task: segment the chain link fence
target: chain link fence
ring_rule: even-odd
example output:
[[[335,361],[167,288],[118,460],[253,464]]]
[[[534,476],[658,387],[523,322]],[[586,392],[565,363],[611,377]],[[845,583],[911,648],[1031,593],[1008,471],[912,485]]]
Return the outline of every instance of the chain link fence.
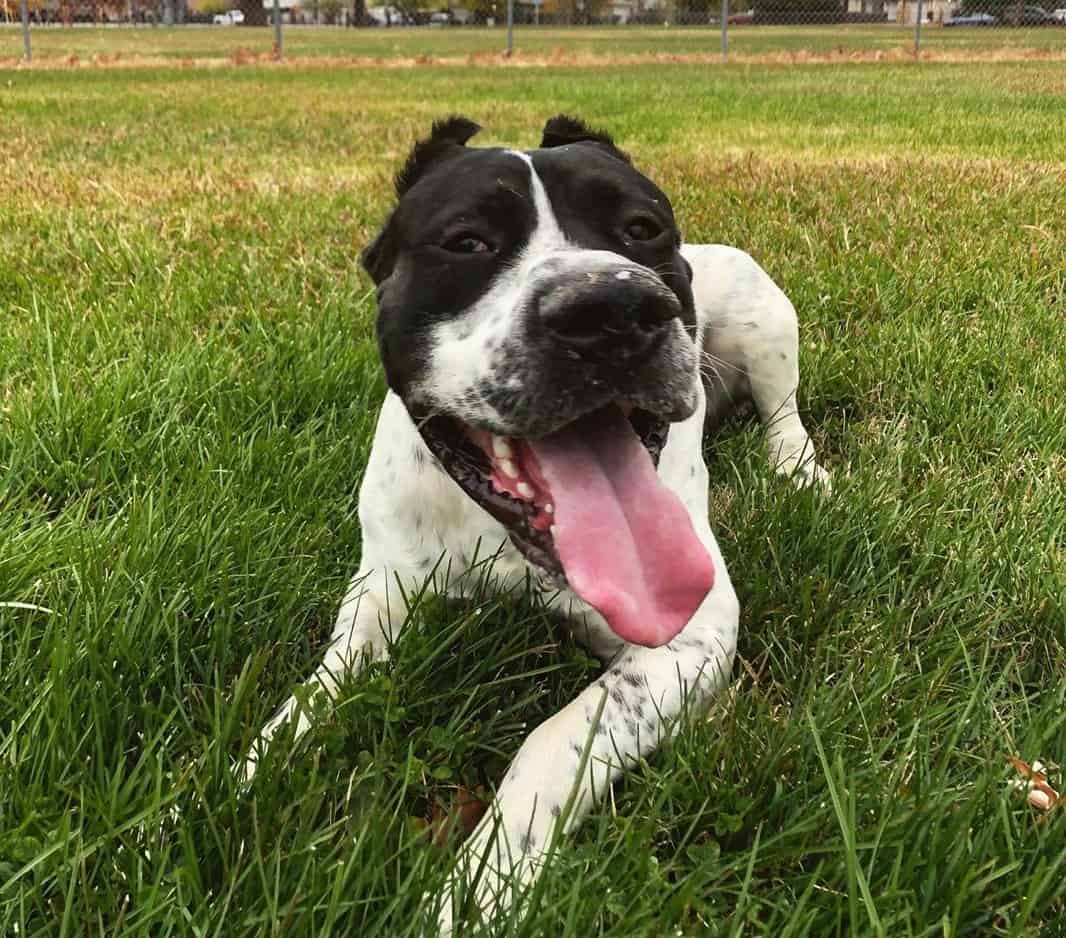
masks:
[[[1016,0],[729,0],[724,11],[729,27],[863,25],[913,26],[917,23],[958,28],[1045,29],[1066,28],[1066,0],[1060,9]],[[31,25],[112,24],[161,24],[266,25],[272,12],[272,0],[231,2],[221,0],[0,0],[0,22],[17,22],[25,5]],[[518,26],[569,27],[621,25],[671,26],[719,26],[724,12],[720,0],[513,0],[513,23]],[[507,4],[502,0],[477,0],[383,6],[337,0],[283,0],[279,4],[283,23],[375,27],[434,26],[503,26]]]
[[[879,25],[912,26],[918,22],[955,27],[1045,28],[1066,27],[1066,6],[1057,9],[1011,0],[729,0],[725,13],[728,26],[780,26]],[[517,25],[565,26],[604,25],[647,25],[718,26],[722,20],[722,5],[716,0],[515,0],[514,20]],[[497,3],[489,10],[455,11],[452,18],[456,24],[485,21],[500,12]],[[394,17],[404,17],[403,11],[392,9]]]
[[[381,55],[374,49],[390,47],[411,55],[479,54],[488,52],[612,54],[715,54],[740,56],[863,53],[878,54],[887,50],[950,49],[961,55],[968,50],[1023,47],[1040,54],[1066,54],[1066,0],[1056,0],[1062,7],[1038,5],[1020,0],[406,0],[378,6],[371,0],[0,0],[0,23],[22,24],[26,60],[31,54],[30,29],[85,25],[245,27],[233,30],[234,42],[262,44],[265,37],[246,27],[273,26],[268,35],[274,57],[281,57],[282,27],[341,27],[348,38],[319,43],[300,39],[306,55]],[[393,42],[359,40],[388,30]]]

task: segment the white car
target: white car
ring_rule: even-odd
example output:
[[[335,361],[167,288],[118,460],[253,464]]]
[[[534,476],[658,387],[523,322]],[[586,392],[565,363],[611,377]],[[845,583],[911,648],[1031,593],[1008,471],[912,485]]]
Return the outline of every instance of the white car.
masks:
[[[244,23],[244,15],[241,10],[237,9],[223,13],[215,14],[212,21],[214,25],[238,25]]]
[[[367,14],[372,21],[377,25],[384,26],[395,26],[404,25],[404,15],[398,8],[387,6],[376,6],[367,8]]]
[[[1051,14],[1051,19],[1057,23],[1066,24],[1066,8],[1055,9]]]

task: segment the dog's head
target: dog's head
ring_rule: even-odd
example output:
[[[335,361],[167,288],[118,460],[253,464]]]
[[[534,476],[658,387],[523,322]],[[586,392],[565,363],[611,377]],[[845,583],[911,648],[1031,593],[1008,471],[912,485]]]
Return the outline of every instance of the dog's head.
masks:
[[[604,569],[617,579],[648,578],[641,545],[665,524],[690,523],[667,504],[653,469],[671,423],[691,416],[698,403],[699,381],[691,271],[679,251],[681,242],[668,198],[605,136],[566,116],[548,120],[540,147],[530,151],[467,147],[479,126],[458,116],[436,123],[430,136],[417,144],[395,182],[400,202],[361,259],[377,286],[379,346],[389,386],[400,396],[432,452],[465,492],[506,526],[511,538],[534,565],[568,583],[602,612],[623,638],[655,645],[673,625],[649,635],[603,608]],[[589,540],[589,530],[639,541],[626,558],[604,557]],[[707,576],[695,576],[696,590],[708,590]]]

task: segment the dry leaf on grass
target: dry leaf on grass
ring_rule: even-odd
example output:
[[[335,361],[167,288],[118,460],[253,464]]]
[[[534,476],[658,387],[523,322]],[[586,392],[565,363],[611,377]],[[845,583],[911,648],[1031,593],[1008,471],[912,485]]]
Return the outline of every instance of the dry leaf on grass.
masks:
[[[1050,812],[1058,803],[1060,797],[1058,792],[1048,784],[1043,764],[1037,760],[1030,764],[1014,756],[1006,756],[1008,760],[1022,778],[1011,780],[1011,787],[1026,791],[1027,802],[1033,807],[1043,812]]]
[[[488,800],[484,787],[478,786],[472,790],[461,785],[438,790],[436,797],[432,797],[427,822],[427,835],[432,843],[441,847],[447,846],[450,841],[456,839],[461,840],[470,835],[487,810]]]

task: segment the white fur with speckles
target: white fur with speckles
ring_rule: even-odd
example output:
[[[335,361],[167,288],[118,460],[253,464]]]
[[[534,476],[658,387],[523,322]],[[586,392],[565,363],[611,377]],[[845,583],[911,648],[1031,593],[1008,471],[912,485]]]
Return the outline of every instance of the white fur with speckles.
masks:
[[[484,874],[472,888],[482,913],[489,916],[535,876],[554,837],[576,826],[622,770],[657,747],[685,706],[700,705],[727,681],[732,665],[739,619],[738,601],[708,520],[708,473],[701,454],[705,399],[701,386],[696,413],[672,427],[658,467],[661,478],[682,500],[714,562],[715,584],[687,627],[668,645],[654,649],[628,645],[612,634],[601,616],[567,590],[550,601],[568,617],[578,637],[608,664],[604,674],[566,707],[529,733],[500,784],[492,807],[461,852],[448,894],[440,898],[438,923],[441,934],[452,933],[453,897],[480,866]],[[364,554],[341,607],[330,643],[310,684],[332,695],[339,679],[369,657],[382,657],[405,620],[398,582],[412,593],[421,588],[440,558],[458,575],[478,559],[497,553],[492,570],[501,591],[523,584],[530,567],[508,540],[504,528],[467,497],[433,459],[398,396],[387,393],[358,502]],[[745,374],[764,425],[772,464],[800,482],[826,481],[796,410],[798,333],[795,313],[787,298],[748,255],[726,246],[686,246],[682,252],[691,265],[702,349],[713,368]],[[565,240],[534,171],[537,228],[511,276],[502,277],[452,332],[438,332],[429,379],[436,394],[452,394],[474,420],[487,416],[477,401],[469,400],[470,373],[484,357],[486,341],[506,338],[508,315],[538,264],[555,253],[604,254],[573,249]],[[309,728],[308,717],[291,697],[263,729],[260,744],[243,765],[245,778],[253,777],[259,752],[282,724],[297,716],[297,736]],[[462,591],[463,575],[437,576],[439,588]]]

